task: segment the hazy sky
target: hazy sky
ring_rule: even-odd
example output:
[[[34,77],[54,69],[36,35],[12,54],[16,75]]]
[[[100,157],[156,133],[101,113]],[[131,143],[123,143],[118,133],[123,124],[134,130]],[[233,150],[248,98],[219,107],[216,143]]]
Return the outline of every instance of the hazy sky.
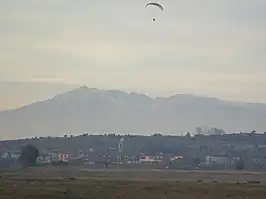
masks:
[[[212,96],[234,100],[266,102],[266,0],[163,0],[159,1],[165,8],[164,13],[155,8],[144,9],[147,0],[99,0],[95,1],[79,0],[1,0],[0,6],[0,109],[16,106],[36,100],[50,97],[55,93],[85,84],[89,87],[105,88],[109,89],[120,88],[145,92],[151,95],[169,95],[175,93],[191,93]],[[153,17],[157,18],[156,22],[151,21]]]

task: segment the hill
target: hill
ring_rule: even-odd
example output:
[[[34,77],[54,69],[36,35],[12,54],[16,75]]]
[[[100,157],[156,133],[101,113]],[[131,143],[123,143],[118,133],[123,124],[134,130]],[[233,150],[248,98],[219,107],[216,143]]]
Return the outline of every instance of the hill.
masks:
[[[262,104],[240,103],[225,101],[214,98],[196,96],[185,94],[180,94],[165,98],[158,98],[154,99],[139,93],[129,93],[117,90],[100,90],[84,86],[80,88],[64,93],[58,95],[50,99],[34,103],[17,109],[0,112],[0,139],[9,139],[17,137],[59,135],[63,135],[70,132],[74,134],[86,132],[98,133],[109,132],[123,132],[133,134],[142,134],[156,132],[179,134],[189,131],[193,132],[196,127],[214,127],[221,128],[228,132],[249,132],[253,130],[261,131],[265,131],[266,127],[266,105]]]

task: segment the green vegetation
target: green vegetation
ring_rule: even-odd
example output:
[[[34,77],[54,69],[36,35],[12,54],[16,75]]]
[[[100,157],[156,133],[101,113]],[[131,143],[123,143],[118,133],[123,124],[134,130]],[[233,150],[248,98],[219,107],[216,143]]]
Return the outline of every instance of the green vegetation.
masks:
[[[22,146],[29,143],[35,145],[38,149],[48,151],[58,151],[71,152],[90,148],[105,151],[111,148],[116,148],[121,138],[124,137],[125,141],[124,150],[128,155],[137,153],[136,151],[146,152],[150,154],[157,154],[158,152],[169,153],[185,153],[190,145],[198,148],[195,150],[202,149],[208,150],[212,147],[219,148],[224,148],[226,143],[227,153],[239,153],[235,147],[237,145],[243,146],[246,145],[258,146],[266,144],[266,134],[245,133],[241,134],[212,134],[208,136],[201,134],[197,134],[193,136],[188,132],[186,136],[163,136],[157,133],[152,136],[118,135],[114,134],[96,135],[84,134],[75,136],[53,137],[42,137],[22,140],[6,141],[0,141],[0,144],[5,147],[6,150],[11,151],[16,151],[20,150]],[[255,153],[260,154],[259,147],[257,147]]]
[[[33,145],[27,145],[22,148],[20,158],[19,156],[19,161],[22,163],[23,167],[33,166],[36,165],[36,161],[39,155],[39,150]]]
[[[78,165],[82,167],[97,168],[112,168],[116,167],[133,168],[181,169],[188,170],[186,169],[233,170],[266,171],[266,134],[248,133],[230,134],[216,133],[220,130],[213,128],[209,136],[201,134],[201,130],[195,135],[189,132],[184,136],[163,136],[159,133],[155,133],[151,136],[121,135],[113,134],[95,135],[85,134],[74,136],[52,137],[45,137],[8,141],[0,141],[3,156],[0,160],[0,167],[5,168],[18,166],[11,161],[17,160],[15,156],[20,152],[22,147],[26,144],[30,144],[36,146],[40,153],[38,160],[42,165],[61,165],[61,159],[59,154],[66,154],[64,160],[68,160],[68,165]],[[22,153],[23,160],[22,162],[24,166],[33,165],[35,164],[38,151],[33,152],[33,158],[30,160],[24,152],[26,148],[23,148]],[[144,156],[148,156],[160,161],[154,161],[154,164],[143,163]],[[120,151],[119,144],[123,137],[123,143]],[[241,159],[242,162],[236,162]]]
[[[236,162],[236,169],[242,171],[244,168],[244,161],[242,160],[240,160]]]

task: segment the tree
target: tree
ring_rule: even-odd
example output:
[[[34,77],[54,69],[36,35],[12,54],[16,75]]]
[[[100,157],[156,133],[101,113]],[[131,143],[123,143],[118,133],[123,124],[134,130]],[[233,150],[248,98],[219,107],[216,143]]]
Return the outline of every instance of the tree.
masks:
[[[159,133],[158,133],[156,133],[151,136],[158,136],[156,137],[161,136],[163,135]]]
[[[236,169],[242,171],[244,168],[244,161],[241,159],[237,161],[236,164]]]
[[[210,128],[207,132],[208,135],[223,135],[227,133],[224,131],[224,130],[216,128]]]
[[[39,150],[33,145],[27,145],[22,148],[21,153],[19,159],[23,166],[24,167],[32,166],[36,165],[36,161],[39,156]]]
[[[186,137],[187,137],[191,138],[191,134],[188,132],[187,131]]]
[[[196,127],[196,131],[195,129],[196,132],[194,132],[198,135],[200,135],[204,133],[201,127]]]
[[[200,158],[196,157],[192,159],[192,162],[193,166],[198,166],[199,165],[201,161]]]

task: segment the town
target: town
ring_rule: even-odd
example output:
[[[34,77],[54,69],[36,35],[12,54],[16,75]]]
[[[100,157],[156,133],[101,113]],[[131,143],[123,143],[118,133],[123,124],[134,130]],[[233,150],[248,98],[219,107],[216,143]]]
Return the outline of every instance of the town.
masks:
[[[211,134],[206,135],[198,133],[192,136],[189,132],[182,136],[164,136],[159,133],[155,133],[151,136],[108,134],[98,135],[84,134],[76,136],[52,137],[43,137],[10,141],[0,141],[0,166],[8,168],[17,167],[22,147],[28,144],[34,145],[39,151],[39,156],[37,159],[37,166],[75,166],[87,168],[131,168],[138,169],[136,168],[173,169],[200,169],[213,170],[217,169],[228,170],[234,169],[245,170],[266,170],[266,133],[258,133],[254,131],[247,133],[237,133],[227,134],[218,129],[210,129]]]

